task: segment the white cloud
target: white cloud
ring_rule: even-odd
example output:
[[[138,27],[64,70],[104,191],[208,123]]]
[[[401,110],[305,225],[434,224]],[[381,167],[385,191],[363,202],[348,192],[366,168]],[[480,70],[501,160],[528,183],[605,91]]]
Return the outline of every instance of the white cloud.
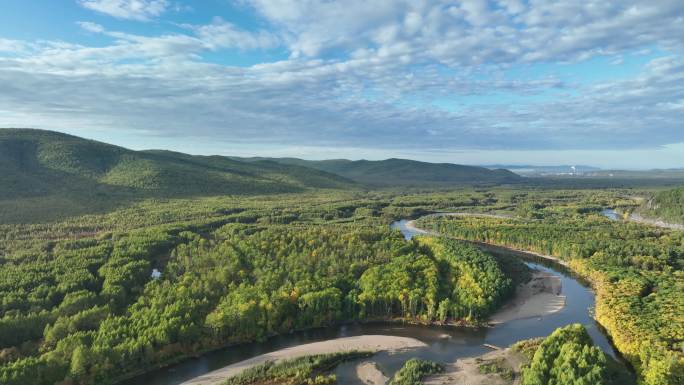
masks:
[[[238,145],[281,145],[326,148],[373,148],[387,152],[444,153],[461,149],[539,149],[651,148],[684,140],[682,100],[684,93],[684,67],[681,42],[675,37],[683,34],[684,3],[670,1],[642,3],[513,1],[465,2],[457,4],[421,1],[254,1],[250,2],[262,18],[264,29],[246,30],[219,18],[207,25],[186,25],[169,33],[147,36],[111,30],[91,22],[78,22],[82,29],[108,37],[109,43],[94,47],[56,41],[25,42],[0,38],[0,125],[29,125],[51,129],[86,127],[115,131],[124,128],[161,137],[207,137],[214,143]],[[648,63],[637,76],[600,83],[574,84],[553,75],[508,78],[501,69],[539,62],[547,64],[571,62],[599,55],[626,58],[645,48],[664,56]],[[203,61],[204,53],[231,50],[265,50],[284,47],[290,51],[291,58],[242,68]]]
[[[599,1],[567,2],[537,0],[528,3],[514,0],[491,1],[471,0],[455,3],[438,1],[384,0],[373,1],[355,0],[338,1],[334,0],[244,0],[286,37],[293,56],[316,57],[325,53],[342,51],[355,52],[363,51],[386,55],[394,51],[394,57],[411,53],[414,58],[437,61],[443,64],[464,66],[488,64],[492,65],[555,60],[571,61],[584,59],[599,54],[610,53],[652,45],[681,48],[682,40],[677,36],[684,36],[684,3],[677,0],[663,0],[648,2],[633,0],[614,2]],[[404,47],[401,51],[391,48],[397,45]]]
[[[271,33],[264,31],[253,32],[240,29],[234,25],[221,19],[216,19],[212,24],[190,27],[206,45],[212,49],[231,48],[238,48],[243,50],[266,49],[272,48],[278,46],[280,42],[278,37]]]
[[[579,96],[564,95],[548,102],[525,105],[470,105],[451,111],[438,108],[407,106],[387,98],[369,99],[363,84],[371,79],[379,86],[412,94],[485,94],[493,90],[524,93],[562,86],[558,81],[474,81],[466,78],[446,81],[434,72],[416,72],[414,76],[400,81],[384,68],[369,70],[367,66],[355,67],[352,62],[344,68],[316,61],[291,61],[240,69],[183,61],[166,64],[159,62],[154,67],[116,66],[109,70],[82,74],[66,70],[66,64],[59,72],[52,69],[54,52],[49,59],[21,63],[21,71],[0,71],[0,83],[11,86],[11,91],[0,94],[0,107],[11,112],[0,119],[1,125],[23,118],[42,128],[102,127],[115,130],[120,127],[135,128],[171,137],[184,137],[191,127],[193,137],[213,138],[216,143],[282,145],[338,146],[392,150],[441,151],[460,149],[519,149],[640,148],[684,141],[681,123],[684,111],[662,100],[679,101],[684,90],[683,64],[674,59],[656,61],[640,76],[635,79],[573,89]],[[68,57],[80,52],[70,47]]]
[[[105,32],[105,31],[104,27],[96,23],[80,21],[81,22],[77,22],[78,25],[85,30],[94,33],[101,33]]]
[[[146,21],[159,16],[167,10],[169,4],[167,0],[79,0],[78,2],[81,6],[97,12],[109,15],[116,18],[142,21]]]
[[[22,41],[17,40],[0,38],[0,53],[3,52],[16,53],[21,52],[25,50],[28,44]]]

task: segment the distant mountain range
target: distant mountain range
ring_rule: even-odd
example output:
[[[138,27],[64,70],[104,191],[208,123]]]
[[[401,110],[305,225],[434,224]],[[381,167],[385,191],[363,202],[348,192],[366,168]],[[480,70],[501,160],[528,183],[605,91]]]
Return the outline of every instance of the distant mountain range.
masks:
[[[0,186],[0,199],[53,195],[67,191],[75,196],[93,194],[127,194],[145,196],[186,196],[232,194],[250,194],[280,192],[295,192],[310,188],[359,188],[355,182],[327,172],[294,165],[286,165],[271,161],[242,162],[219,156],[195,156],[167,151],[133,151],[120,147],[51,131],[19,129],[1,129],[0,134],[0,172],[2,179]]]
[[[251,195],[300,192],[319,189],[354,190],[385,188],[446,188],[464,186],[489,186],[507,184],[551,185],[573,187],[588,185],[627,186],[656,179],[663,185],[677,185],[684,179],[684,170],[619,171],[603,170],[589,166],[540,166],[498,165],[483,167],[442,163],[432,163],[401,159],[390,159],[374,161],[337,159],[314,161],[295,158],[243,158],[220,156],[199,156],[163,150],[134,151],[125,148],[52,131],[25,129],[0,129],[0,210],[7,221],[21,222],[31,218],[48,219],[106,210],[144,198],[165,198],[234,195]]]
[[[6,217],[20,222],[33,211],[33,217],[48,218],[66,213],[73,215],[106,209],[142,198],[164,198],[227,195],[246,195],[299,192],[314,189],[360,190],[367,188],[392,187],[445,187],[469,185],[489,185],[518,182],[523,178],[507,170],[492,170],[481,167],[430,163],[398,159],[378,161],[361,161],[339,160],[311,161],[289,158],[235,158],[220,156],[198,156],[162,150],[134,151],[125,148],[57,132],[29,129],[0,129],[0,209]]]
[[[295,158],[232,158],[240,161],[257,162],[266,160],[288,165],[294,165],[311,168],[339,175],[364,185],[372,187],[387,187],[396,186],[431,187],[465,185],[485,185],[515,183],[522,181],[520,176],[508,170],[502,169],[491,169],[483,167],[462,165],[447,163],[432,163],[394,158],[376,161],[360,160],[356,161],[341,159],[314,161]]]

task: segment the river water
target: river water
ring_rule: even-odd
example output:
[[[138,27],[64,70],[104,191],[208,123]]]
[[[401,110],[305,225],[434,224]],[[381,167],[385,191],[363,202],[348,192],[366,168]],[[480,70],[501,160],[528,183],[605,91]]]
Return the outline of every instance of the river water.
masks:
[[[458,358],[477,356],[490,351],[484,344],[505,347],[519,340],[548,335],[557,328],[573,323],[584,324],[596,345],[614,357],[616,352],[591,316],[594,305],[594,296],[591,290],[570,275],[563,267],[530,255],[527,263],[530,267],[561,276],[562,294],[566,296],[566,306],[561,310],[548,316],[509,321],[491,328],[472,328],[448,326],[422,326],[386,323],[351,324],[292,333],[271,338],[266,341],[229,347],[211,352],[197,358],[191,358],[177,364],[150,372],[123,382],[124,385],[176,385],[216,369],[262,354],[292,346],[335,338],[368,334],[380,334],[413,337],[426,343],[427,347],[391,355],[382,352],[372,358],[384,372],[391,375],[409,358],[418,357],[446,363],[451,362]],[[341,365],[337,370],[338,382],[342,384],[362,384],[355,376],[355,361]],[[392,227],[401,230],[407,240],[417,234],[416,230],[406,227],[406,219],[392,223]]]
[[[619,221],[623,219],[623,217],[613,209],[605,209],[600,213],[604,216],[614,221]]]

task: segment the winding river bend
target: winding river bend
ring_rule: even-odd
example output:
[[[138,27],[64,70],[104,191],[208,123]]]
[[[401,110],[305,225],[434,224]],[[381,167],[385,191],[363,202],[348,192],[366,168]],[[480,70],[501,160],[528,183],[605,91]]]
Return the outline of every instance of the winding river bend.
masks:
[[[123,382],[122,385],[177,385],[208,372],[266,353],[301,344],[342,337],[377,334],[412,337],[426,343],[426,347],[390,355],[382,351],[373,358],[384,373],[392,375],[408,358],[417,357],[442,362],[452,362],[459,358],[472,357],[492,351],[484,345],[507,346],[519,340],[547,335],[557,328],[573,323],[581,323],[586,327],[596,345],[612,356],[616,356],[615,351],[592,317],[592,310],[594,306],[594,295],[588,287],[573,277],[561,266],[551,261],[546,261],[532,254],[500,249],[494,253],[522,257],[530,267],[560,276],[563,294],[566,298],[566,306],[559,311],[546,316],[508,321],[491,328],[473,328],[446,326],[424,326],[383,323],[349,324],[333,327],[316,329],[273,337],[265,341],[229,347],[208,353],[200,357],[188,359],[180,363],[144,374]],[[340,384],[363,384],[355,375],[355,361],[337,367],[337,377]],[[392,223],[392,227],[400,230],[407,239],[426,232],[407,225],[408,219]]]

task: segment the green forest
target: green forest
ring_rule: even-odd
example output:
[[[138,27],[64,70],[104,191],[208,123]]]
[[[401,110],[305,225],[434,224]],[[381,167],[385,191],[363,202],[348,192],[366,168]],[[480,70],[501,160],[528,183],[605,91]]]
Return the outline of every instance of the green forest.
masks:
[[[138,206],[140,217],[116,213],[54,224],[3,227],[3,268],[0,274],[1,299],[0,340],[2,345],[0,375],[3,384],[52,384],[64,381],[75,384],[104,384],[217,347],[263,339],[279,333],[358,320],[401,320],[420,323],[443,322],[474,324],[485,322],[488,315],[514,291],[513,279],[506,275],[511,269],[524,272],[524,264],[499,263],[496,258],[465,243],[442,238],[405,241],[400,233],[388,229],[387,220],[414,210],[403,205],[405,197],[397,196],[394,204],[386,198],[350,200],[330,205],[328,196],[319,204],[292,199],[290,207],[279,207],[286,199],[274,200],[268,208],[263,201],[245,201],[242,208],[216,212],[216,218],[181,221],[172,216],[192,216],[193,208],[168,214],[169,224],[148,226],[176,203]],[[225,201],[185,201],[196,208],[201,219],[212,204],[223,205]],[[150,270],[158,267],[163,272],[160,279],[151,279]]]
[[[684,385],[684,0],[565,0],[0,0],[0,385]]]
[[[620,371],[616,361],[595,346],[585,328],[579,323],[556,329],[550,336],[529,340],[521,341],[513,345],[512,349],[521,353],[525,356],[526,360],[520,369],[520,385],[565,385],[588,384],[623,385],[631,383],[630,379],[624,377],[624,373]]]
[[[444,371],[443,366],[435,362],[418,359],[411,359],[406,361],[404,365],[400,370],[396,372],[392,379],[389,381],[388,385],[418,385],[422,384],[422,379],[430,375]]]
[[[597,295],[596,318],[609,333],[618,349],[634,366],[646,384],[680,384],[684,378],[684,356],[681,351],[684,346],[684,271],[684,233],[609,220],[601,215],[596,208],[580,205],[557,206],[539,203],[520,208],[514,218],[453,217],[427,218],[420,221],[426,227],[455,238],[494,244],[529,250],[567,261],[573,271],[591,281]]]
[[[662,219],[674,223],[679,224],[684,223],[684,188],[677,188],[658,192],[651,196],[642,206],[642,211],[648,216]]]
[[[591,282],[597,294],[596,316],[644,384],[679,384],[682,378],[682,259],[684,243],[683,233],[608,220],[599,214],[605,206],[632,210],[638,205],[621,190],[573,190],[545,188],[463,187],[430,192],[312,190],[294,193],[245,196],[231,195],[208,197],[160,197],[144,199],[108,212],[74,216],[54,221],[37,220],[0,224],[0,383],[9,385],[108,384],[224,346],[267,339],[273,335],[349,322],[389,321],[466,326],[481,325],[513,295],[516,286],[529,278],[529,271],[521,261],[490,254],[461,239],[513,246],[552,255],[568,261],[572,270]],[[423,236],[407,241],[388,225],[393,221],[443,211],[494,213],[504,218],[464,217],[420,219],[419,224],[449,236],[442,237]],[[162,272],[159,278],[150,277],[154,268]]]
[[[572,325],[557,330],[544,340],[537,349],[533,356],[530,364],[522,372],[522,385],[558,385],[583,383],[588,384],[603,384],[608,382],[607,365],[607,359],[601,350],[592,345],[591,339],[584,328],[580,325]]]

